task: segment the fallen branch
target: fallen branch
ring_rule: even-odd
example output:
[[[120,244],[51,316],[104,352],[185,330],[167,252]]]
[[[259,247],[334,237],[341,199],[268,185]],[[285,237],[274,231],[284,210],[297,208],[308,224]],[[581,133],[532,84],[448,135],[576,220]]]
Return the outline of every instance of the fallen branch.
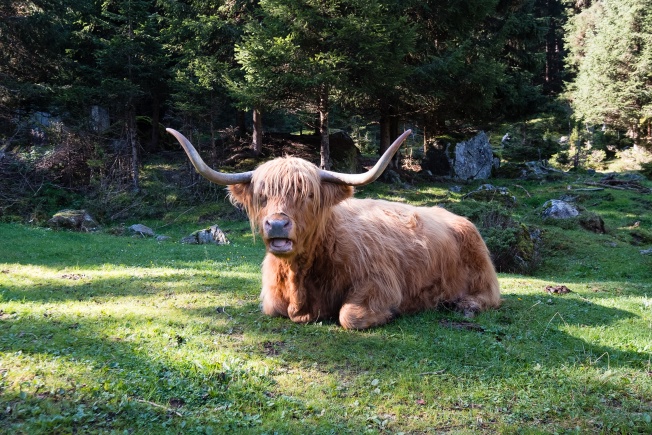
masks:
[[[174,414],[180,417],[182,417],[181,413],[171,408],[149,401],[142,399],[134,399],[135,401],[153,406],[154,407],[160,408],[165,410],[170,413]]]
[[[525,191],[525,192],[529,199],[530,197],[531,199],[531,196],[529,192],[523,187],[521,185],[515,184],[514,185],[514,186],[520,188]]]
[[[436,371],[428,372],[419,373],[420,376],[431,375],[439,375],[445,373],[445,371],[444,369]]]
[[[624,185],[618,186],[609,184],[593,182],[584,182],[585,185],[595,186],[599,186],[605,188],[611,188],[611,189],[635,191],[641,193],[650,193],[650,189],[644,187],[640,185],[622,184]]]
[[[582,191],[591,192],[598,191],[602,191],[605,189],[601,187],[597,187],[595,188],[577,188],[572,190],[577,191]]]

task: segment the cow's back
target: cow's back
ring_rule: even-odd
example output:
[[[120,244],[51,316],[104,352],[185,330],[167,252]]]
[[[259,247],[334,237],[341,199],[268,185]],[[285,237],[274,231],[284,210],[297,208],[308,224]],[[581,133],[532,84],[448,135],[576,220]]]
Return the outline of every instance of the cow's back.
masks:
[[[438,207],[415,207],[399,203],[366,199],[349,199],[334,207],[329,233],[332,237],[332,260],[345,279],[334,281],[346,286],[348,280],[354,288],[357,282],[366,280],[371,276],[376,280],[385,283],[386,291],[400,292],[400,312],[412,312],[433,307],[443,302],[451,302],[477,292],[487,292],[487,305],[496,307],[499,303],[498,283],[486,246],[473,224],[466,219]],[[386,294],[380,293],[380,298],[387,298]],[[488,288],[475,289],[479,286]]]

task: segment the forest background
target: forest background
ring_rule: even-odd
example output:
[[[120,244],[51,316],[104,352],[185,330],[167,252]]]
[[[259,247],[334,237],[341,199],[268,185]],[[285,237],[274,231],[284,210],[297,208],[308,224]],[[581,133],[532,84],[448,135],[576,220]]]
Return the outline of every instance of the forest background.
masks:
[[[7,221],[44,218],[40,214],[71,203],[72,194],[96,199],[94,205],[101,218],[120,217],[102,210],[101,203],[112,204],[118,195],[139,195],[142,162],[178,150],[178,145],[163,133],[166,126],[183,131],[212,165],[223,163],[242,144],[251,149],[248,156],[261,154],[265,132],[319,136],[321,167],[331,167],[329,132],[345,130],[364,153],[381,153],[404,128],[413,128],[418,144],[416,158],[452,139],[467,137],[481,129],[492,132],[497,152],[504,160],[520,161],[549,159],[555,164],[576,169],[595,165],[630,147],[646,148],[652,136],[652,11],[649,0],[602,1],[538,0],[405,1],[387,0],[226,0],[78,0],[3,0],[0,4],[0,145],[4,183],[0,198],[0,219]],[[500,146],[500,137],[509,132],[513,140]]]
[[[652,433],[652,162],[652,0],[589,1],[519,0],[258,0],[0,0],[0,433],[144,433]],[[243,213],[230,205],[224,188],[201,179],[165,126],[187,134],[210,166],[240,171],[284,153],[298,154],[324,166],[336,163],[336,137],[347,132],[359,150],[358,163],[366,167],[403,128],[413,129],[391,183],[375,182],[358,190],[356,196],[439,207],[469,218],[481,231],[499,273],[503,305],[471,320],[444,309],[399,318],[382,328],[354,332],[327,321],[303,325],[263,315],[259,309],[260,269],[265,249]],[[428,175],[423,162],[483,129],[502,165],[490,180],[463,181]],[[98,232],[53,231],[45,225],[61,209],[85,210],[99,222]],[[179,242],[217,224],[231,243],[211,246]],[[545,214],[552,198],[574,207],[577,216],[559,220]],[[142,237],[145,224],[158,236]],[[522,175],[530,167],[546,172]]]

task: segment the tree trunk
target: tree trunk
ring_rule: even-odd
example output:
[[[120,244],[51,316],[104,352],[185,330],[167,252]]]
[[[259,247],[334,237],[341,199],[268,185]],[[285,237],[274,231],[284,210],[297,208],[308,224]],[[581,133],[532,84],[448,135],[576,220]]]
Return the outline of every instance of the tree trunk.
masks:
[[[246,115],[245,111],[241,110],[237,110],[236,113],[236,128],[237,132],[236,133],[238,137],[242,137],[246,132]]]
[[[255,107],[253,110],[253,132],[252,143],[251,148],[255,154],[255,155],[259,155],[262,150],[262,137],[263,133],[262,124],[262,119],[261,114],[259,108]]]
[[[427,151],[427,136],[426,127],[424,127],[423,130],[423,152],[424,156],[426,155]]]
[[[386,114],[381,114],[379,122],[380,130],[380,138],[379,151],[379,155],[381,155],[389,148],[391,136],[389,118]]]
[[[321,133],[321,128],[320,130],[321,122],[320,118],[321,114],[318,112],[315,117],[314,126],[314,134],[315,136],[319,136]]]
[[[320,167],[326,170],[330,170],[331,166],[330,159],[329,127],[328,112],[328,96],[327,94],[320,97],[319,114],[320,149],[320,154],[321,158]]]
[[[393,113],[390,117],[390,142],[393,142],[399,135],[399,118],[395,114],[395,110],[392,110]],[[392,159],[390,166],[391,168],[396,169],[401,167],[401,152],[397,151]]]
[[[390,147],[392,140],[398,137],[398,118],[387,113],[380,116],[380,139],[379,154],[381,155]],[[390,162],[388,166],[389,169],[395,169],[399,167],[400,163],[400,154],[397,152]]]
[[[211,111],[210,124],[210,132],[211,140],[210,138],[211,148],[210,156],[211,158],[211,164],[213,167],[217,166],[217,155],[216,136],[215,132],[213,116],[212,112]]]
[[[158,100],[158,96],[155,96],[153,101],[152,114],[152,124],[151,140],[149,148],[149,152],[156,152],[159,147],[159,142],[160,136],[159,132],[160,116],[160,105]]]
[[[139,192],[140,189],[139,184],[139,161],[136,122],[134,108],[130,106],[127,112],[127,138],[130,144],[132,157],[131,159],[132,185],[134,192]]]

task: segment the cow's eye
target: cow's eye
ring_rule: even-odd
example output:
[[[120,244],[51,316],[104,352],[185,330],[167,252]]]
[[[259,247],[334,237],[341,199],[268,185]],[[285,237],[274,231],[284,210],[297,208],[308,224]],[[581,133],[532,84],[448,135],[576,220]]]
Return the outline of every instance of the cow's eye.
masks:
[[[263,196],[259,197],[259,202],[260,206],[265,207],[267,203],[267,198],[266,196]]]

